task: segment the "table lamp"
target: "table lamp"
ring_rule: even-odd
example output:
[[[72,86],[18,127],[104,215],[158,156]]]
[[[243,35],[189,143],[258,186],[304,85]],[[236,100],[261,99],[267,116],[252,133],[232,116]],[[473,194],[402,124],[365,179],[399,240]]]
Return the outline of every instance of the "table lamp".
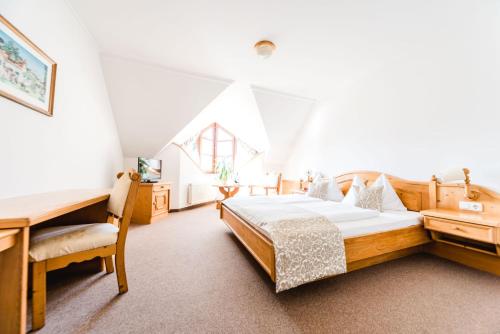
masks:
[[[470,183],[470,170],[466,168],[453,168],[439,173],[437,178],[434,174],[432,180],[441,183],[448,183],[460,181],[464,182],[464,186],[465,190],[464,197],[465,197],[471,200],[477,200],[479,196],[478,192],[471,190]]]

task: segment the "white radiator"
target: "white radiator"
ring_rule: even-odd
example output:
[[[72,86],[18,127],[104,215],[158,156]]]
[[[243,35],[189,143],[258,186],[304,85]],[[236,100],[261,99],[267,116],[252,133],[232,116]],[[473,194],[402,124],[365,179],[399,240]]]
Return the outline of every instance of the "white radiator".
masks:
[[[210,202],[216,200],[215,188],[208,184],[188,184],[188,192],[187,205],[193,205]]]

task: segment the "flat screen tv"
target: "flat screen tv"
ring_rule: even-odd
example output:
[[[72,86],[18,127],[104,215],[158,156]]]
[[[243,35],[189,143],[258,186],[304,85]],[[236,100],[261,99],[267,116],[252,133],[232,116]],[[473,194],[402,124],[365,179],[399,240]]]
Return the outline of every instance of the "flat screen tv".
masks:
[[[141,176],[141,182],[157,182],[161,179],[161,175],[162,161],[157,159],[150,159],[139,157],[138,160],[138,171]]]

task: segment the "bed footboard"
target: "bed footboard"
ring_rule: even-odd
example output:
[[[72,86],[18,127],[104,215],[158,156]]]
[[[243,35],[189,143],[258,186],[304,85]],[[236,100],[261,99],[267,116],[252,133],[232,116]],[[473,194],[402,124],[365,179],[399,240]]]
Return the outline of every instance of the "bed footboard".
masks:
[[[224,205],[223,203],[220,210],[220,217],[232,231],[234,234],[247,249],[269,275],[274,283],[275,281],[275,261],[274,248],[271,240],[270,240],[264,235],[242,219]]]

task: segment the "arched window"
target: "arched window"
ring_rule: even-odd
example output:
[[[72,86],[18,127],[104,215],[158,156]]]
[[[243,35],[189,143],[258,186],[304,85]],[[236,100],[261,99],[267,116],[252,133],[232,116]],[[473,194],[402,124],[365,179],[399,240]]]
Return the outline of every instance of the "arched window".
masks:
[[[218,123],[213,123],[202,131],[199,136],[197,142],[200,166],[202,170],[208,173],[216,173],[218,165],[223,162],[228,167],[232,168],[234,165],[234,161],[236,153],[236,137],[223,128]]]

